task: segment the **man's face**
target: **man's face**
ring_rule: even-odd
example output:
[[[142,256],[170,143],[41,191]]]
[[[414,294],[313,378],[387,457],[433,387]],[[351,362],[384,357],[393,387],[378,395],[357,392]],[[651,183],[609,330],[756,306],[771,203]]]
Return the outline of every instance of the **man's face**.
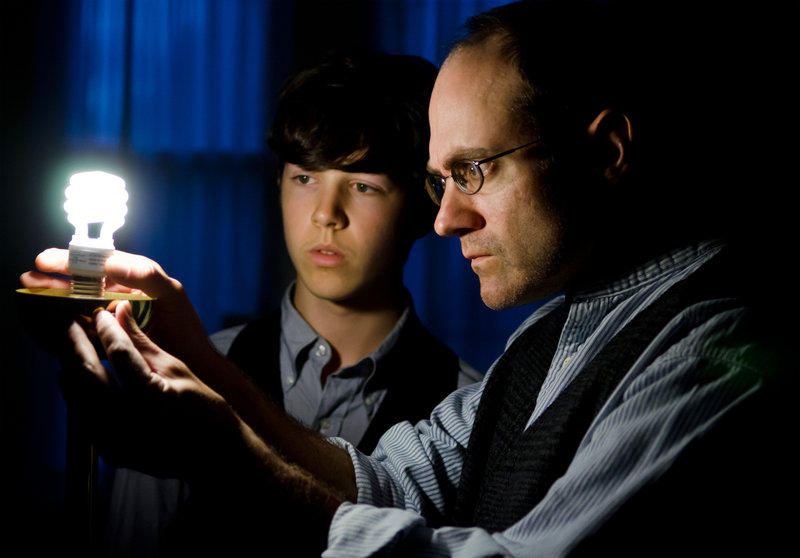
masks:
[[[401,276],[401,229],[406,192],[384,174],[350,173],[337,170],[307,171],[295,165],[286,163],[283,170],[281,184],[281,203],[287,248],[298,275],[296,296],[309,296],[341,303],[370,300],[388,288],[394,287]]]
[[[491,308],[500,309],[535,301],[563,289],[571,271],[569,250],[565,247],[566,235],[563,215],[546,197],[549,175],[535,148],[521,150],[481,166],[485,179],[482,189],[475,195],[464,195],[449,178],[435,225],[436,233],[444,236],[459,235],[463,253],[480,279],[482,300]],[[519,81],[516,71],[506,64],[491,43],[485,48],[468,48],[451,55],[441,69],[434,88],[430,108],[431,133],[429,166],[431,171],[448,177],[452,161],[462,159],[479,160],[537,139],[521,129],[508,108]]]

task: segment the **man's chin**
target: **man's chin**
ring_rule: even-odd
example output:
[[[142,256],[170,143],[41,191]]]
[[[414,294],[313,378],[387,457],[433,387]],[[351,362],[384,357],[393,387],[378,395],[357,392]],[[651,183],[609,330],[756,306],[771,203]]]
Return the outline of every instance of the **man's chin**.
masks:
[[[496,285],[486,285],[485,281],[481,279],[480,290],[481,299],[486,306],[493,310],[501,310],[513,307],[520,304],[514,295],[512,290],[503,288]]]
[[[525,285],[504,284],[500,284],[481,278],[480,283],[480,292],[481,298],[485,305],[493,310],[502,310],[525,305],[531,303],[547,298],[550,295],[545,292],[533,292],[529,289],[523,288]]]

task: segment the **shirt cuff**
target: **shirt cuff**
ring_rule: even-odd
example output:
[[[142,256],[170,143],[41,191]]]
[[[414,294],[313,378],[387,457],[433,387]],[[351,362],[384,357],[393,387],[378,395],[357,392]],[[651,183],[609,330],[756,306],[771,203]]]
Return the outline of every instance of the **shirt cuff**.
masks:
[[[354,469],[356,485],[358,491],[357,504],[369,504],[376,506],[403,507],[403,500],[399,496],[402,492],[380,462],[375,459],[360,452],[352,444],[341,438],[328,438],[331,443],[347,451],[351,459]]]
[[[381,556],[390,555],[397,544],[401,544],[408,532],[418,527],[424,527],[424,519],[416,513],[394,508],[378,508],[368,505],[345,502],[337,509],[330,527],[328,539],[328,547],[323,554],[323,558],[351,558],[355,556]]]

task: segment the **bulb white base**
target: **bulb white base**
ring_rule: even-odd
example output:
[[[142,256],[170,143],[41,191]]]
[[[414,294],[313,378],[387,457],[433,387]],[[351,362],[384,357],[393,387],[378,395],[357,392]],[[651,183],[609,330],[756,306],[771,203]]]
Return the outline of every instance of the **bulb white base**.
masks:
[[[71,283],[71,291],[74,296],[102,297],[105,289],[105,263],[109,256],[115,252],[113,248],[103,248],[84,246],[70,242],[69,251],[68,268],[73,277]]]

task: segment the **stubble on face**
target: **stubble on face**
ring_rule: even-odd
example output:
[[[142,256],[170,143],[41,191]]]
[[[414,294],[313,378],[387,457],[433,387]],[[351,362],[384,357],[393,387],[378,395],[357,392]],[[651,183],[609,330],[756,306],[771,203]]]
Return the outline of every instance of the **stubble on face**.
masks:
[[[462,237],[462,245],[477,243],[488,253],[493,254],[493,258],[484,269],[478,267],[475,271],[480,280],[482,301],[490,308],[499,310],[530,303],[555,293],[563,288],[567,248],[565,244],[566,229],[563,217],[558,208],[552,205],[545,195],[532,195],[532,191],[542,194],[542,186],[547,180],[546,173],[541,173],[536,161],[527,161],[526,180],[522,179],[516,184],[507,184],[509,195],[504,207],[497,208],[496,213],[504,218],[495,230],[476,231],[474,238]]]
[[[459,235],[464,255],[485,254],[489,257],[474,259],[471,266],[480,279],[482,299],[489,308],[501,309],[528,303],[546,297],[562,289],[569,273],[565,218],[548,193],[552,187],[550,168],[546,161],[531,151],[521,151],[499,160],[494,174],[488,176],[483,189],[475,195],[457,200],[458,210],[474,215],[474,219],[453,217],[448,234]],[[490,150],[495,153],[534,140],[535,132],[521,129],[510,109],[520,82],[516,70],[505,61],[496,45],[488,44],[481,47],[469,47],[458,51],[443,65],[431,105],[432,139],[431,143],[432,163],[444,168],[451,155],[464,147]],[[465,120],[475,123],[470,130],[463,129]]]

